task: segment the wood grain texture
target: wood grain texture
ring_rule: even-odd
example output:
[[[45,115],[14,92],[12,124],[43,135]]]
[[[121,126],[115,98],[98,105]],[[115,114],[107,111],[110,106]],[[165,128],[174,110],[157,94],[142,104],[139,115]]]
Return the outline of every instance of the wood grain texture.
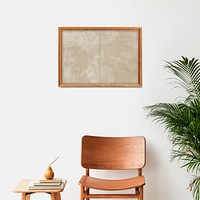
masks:
[[[40,193],[46,193],[50,194],[51,200],[61,200],[61,194],[60,194],[64,189],[67,182],[67,181],[63,179],[62,182],[63,180],[63,188],[61,189],[50,189],[34,190],[30,190],[29,187],[29,183],[33,180],[29,179],[23,179],[25,180],[21,180],[13,190],[13,192],[17,193],[21,193],[21,200],[30,200],[30,198],[31,194]]]
[[[82,140],[82,152],[81,163],[84,168],[97,169],[110,169],[114,170],[121,169],[134,169],[143,168],[145,164],[145,153],[146,149],[145,144],[145,138],[140,136],[130,137],[118,137],[120,138],[112,137],[100,137],[88,136],[84,136]]]
[[[91,198],[136,198],[139,200],[143,200],[143,187],[145,184],[145,178],[142,174],[142,169],[145,165],[146,159],[146,142],[145,138],[141,136],[125,137],[109,137],[87,136],[82,137],[81,157],[81,161],[82,167],[86,168],[86,174],[82,176],[79,182],[81,189],[80,200],[88,200]],[[132,177],[127,179],[114,180],[102,179],[94,177],[91,177],[89,172],[91,169],[112,170],[128,170],[132,169],[138,171],[138,175]],[[113,192],[108,194],[100,193],[90,193],[90,188],[103,191],[111,191]],[[122,194],[114,192],[127,189],[133,189],[133,194],[128,193]]]
[[[80,185],[88,188],[104,190],[124,190],[133,188],[141,186],[145,184],[145,181],[144,176],[140,176],[127,179],[117,180],[108,180],[96,178],[91,177],[87,176],[82,176],[81,180],[79,182]]]

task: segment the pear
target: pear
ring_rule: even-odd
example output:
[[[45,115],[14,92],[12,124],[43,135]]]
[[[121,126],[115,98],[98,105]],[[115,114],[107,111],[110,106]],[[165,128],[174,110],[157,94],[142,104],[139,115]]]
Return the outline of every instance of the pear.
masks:
[[[44,174],[44,177],[49,180],[53,179],[54,175],[54,173],[50,165],[49,165],[47,169]]]

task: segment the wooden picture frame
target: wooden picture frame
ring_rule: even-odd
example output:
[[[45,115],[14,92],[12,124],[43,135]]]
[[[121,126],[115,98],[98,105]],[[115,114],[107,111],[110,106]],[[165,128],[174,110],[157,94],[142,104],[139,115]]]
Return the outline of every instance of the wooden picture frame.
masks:
[[[142,27],[58,27],[58,86],[61,87],[141,87],[142,85]]]

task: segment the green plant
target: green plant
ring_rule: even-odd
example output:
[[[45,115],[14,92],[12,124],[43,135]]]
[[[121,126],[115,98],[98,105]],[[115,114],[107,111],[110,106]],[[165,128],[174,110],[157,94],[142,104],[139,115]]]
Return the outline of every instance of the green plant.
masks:
[[[152,117],[154,122],[159,123],[164,125],[165,129],[169,133],[168,136],[170,141],[172,145],[171,154],[171,161],[177,159],[183,161],[182,167],[186,168],[190,172],[194,173],[195,178],[190,181],[189,187],[192,191],[194,199],[199,200],[200,198],[200,179],[199,175],[200,165],[200,67],[199,60],[194,58],[190,60],[186,57],[182,57],[182,59],[177,61],[167,62],[166,63],[165,67],[169,72],[173,74],[173,78],[170,79],[172,83],[179,87],[183,89],[187,92],[187,96],[180,100],[174,103],[159,103],[152,105],[143,107],[147,113],[147,117]]]

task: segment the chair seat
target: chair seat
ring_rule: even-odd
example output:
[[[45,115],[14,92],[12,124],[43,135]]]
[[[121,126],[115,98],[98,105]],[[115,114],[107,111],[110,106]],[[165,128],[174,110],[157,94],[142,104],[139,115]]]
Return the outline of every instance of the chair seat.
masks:
[[[102,190],[122,190],[134,188],[141,186],[145,184],[145,181],[144,176],[140,176],[132,178],[127,179],[115,180],[109,180],[96,178],[84,175],[81,179],[80,178],[79,185],[81,185],[83,187],[95,189]]]

